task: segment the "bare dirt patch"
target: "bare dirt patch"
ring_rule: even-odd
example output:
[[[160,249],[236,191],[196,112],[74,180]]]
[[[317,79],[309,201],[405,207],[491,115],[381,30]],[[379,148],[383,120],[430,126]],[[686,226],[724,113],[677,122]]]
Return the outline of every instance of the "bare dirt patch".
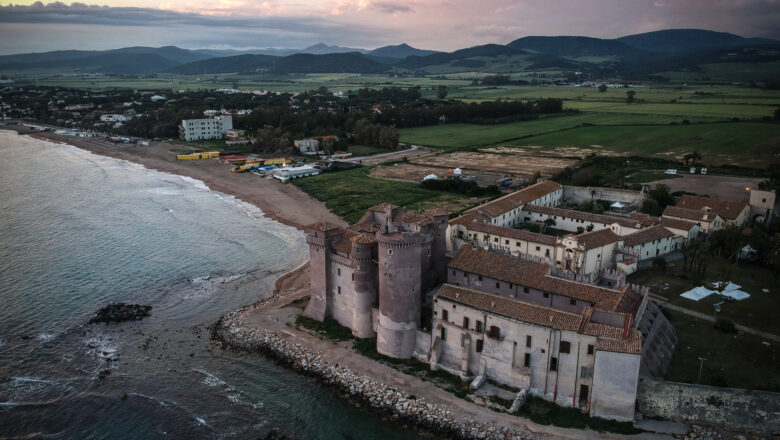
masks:
[[[565,168],[576,164],[578,159],[534,155],[518,149],[493,149],[477,152],[457,152],[418,159],[410,162],[420,165],[447,168],[460,168],[466,171],[472,170],[483,172],[490,172],[508,175],[531,177],[537,171],[544,177],[550,177]]]
[[[658,183],[662,183],[670,187],[671,191],[686,191],[702,195],[707,195],[711,197],[725,200],[744,201],[748,201],[748,194],[745,187],[758,188],[758,183],[765,179],[757,178],[728,176],[706,175],[688,175],[684,174],[679,178],[659,180],[648,184],[653,185]]]
[[[413,163],[403,163],[386,166],[375,167],[371,172],[371,176],[384,179],[404,181],[417,183],[430,174],[434,174],[441,179],[454,175],[452,168],[431,166]],[[478,185],[483,186],[494,185],[499,180],[507,176],[505,173],[492,172],[469,170],[463,170],[462,177],[476,181]]]

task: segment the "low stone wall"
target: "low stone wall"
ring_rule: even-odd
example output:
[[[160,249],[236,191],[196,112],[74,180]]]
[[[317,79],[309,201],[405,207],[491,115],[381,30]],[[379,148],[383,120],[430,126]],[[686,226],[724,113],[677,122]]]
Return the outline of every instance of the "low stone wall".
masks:
[[[639,412],[646,417],[660,417],[674,421],[692,423],[762,433],[780,431],[780,393],[716,387],[650,380],[646,379],[639,384],[638,397]]]
[[[367,376],[360,375],[338,364],[333,364],[322,359],[320,355],[298,344],[291,344],[277,334],[247,326],[240,319],[241,314],[246,308],[227,315],[219,320],[212,328],[212,337],[230,347],[237,349],[264,354],[294,369],[299,373],[317,378],[326,384],[335,388],[348,398],[359,401],[363,405],[400,423],[406,423],[431,433],[438,437],[448,437],[458,439],[508,439],[521,440],[534,439],[529,433],[513,431],[507,428],[484,424],[471,420],[459,421],[445,406],[426,403],[422,398],[414,398],[410,395],[378,382]]]

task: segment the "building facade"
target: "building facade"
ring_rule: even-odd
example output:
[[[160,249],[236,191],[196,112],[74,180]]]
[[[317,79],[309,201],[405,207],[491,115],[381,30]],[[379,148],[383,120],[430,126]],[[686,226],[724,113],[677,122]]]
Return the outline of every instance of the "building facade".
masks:
[[[225,138],[227,131],[233,129],[232,116],[216,116],[212,118],[182,120],[179,129],[180,139],[187,141],[192,141],[214,139],[221,139]]]

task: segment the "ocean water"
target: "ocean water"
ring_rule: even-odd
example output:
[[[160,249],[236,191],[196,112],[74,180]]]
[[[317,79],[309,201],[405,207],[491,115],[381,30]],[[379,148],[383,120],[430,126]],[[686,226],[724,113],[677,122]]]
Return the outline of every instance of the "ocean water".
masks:
[[[301,232],[264,217],[255,207],[209,189],[200,181],[146,169],[140,165],[96,155],[69,145],[51,143],[0,131],[0,437],[107,439],[182,438],[232,439],[261,438],[273,429],[293,439],[417,439],[417,434],[372,416],[348,404],[328,389],[258,356],[224,351],[209,341],[207,326],[225,313],[270,294],[276,277],[306,262],[308,252]],[[85,325],[90,316],[103,305],[119,301],[153,305],[152,316],[142,321],[117,325]]]

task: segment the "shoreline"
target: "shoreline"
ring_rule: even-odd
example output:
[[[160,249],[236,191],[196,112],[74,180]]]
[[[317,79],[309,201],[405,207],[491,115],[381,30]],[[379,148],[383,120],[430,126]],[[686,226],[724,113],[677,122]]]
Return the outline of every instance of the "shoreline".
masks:
[[[212,190],[232,196],[261,210],[266,217],[303,231],[306,225],[323,220],[341,226],[348,225],[344,220],[331,212],[323,203],[303,192],[296,186],[282,183],[274,179],[263,179],[256,175],[231,173],[228,167],[212,159],[177,161],[173,150],[183,146],[160,142],[154,142],[149,147],[123,144],[117,146],[100,138],[86,138],[60,135],[50,132],[39,132],[22,125],[0,126],[0,130],[4,130],[42,140],[67,144],[100,155],[125,160],[142,165],[148,169],[193,178],[201,181]]]

